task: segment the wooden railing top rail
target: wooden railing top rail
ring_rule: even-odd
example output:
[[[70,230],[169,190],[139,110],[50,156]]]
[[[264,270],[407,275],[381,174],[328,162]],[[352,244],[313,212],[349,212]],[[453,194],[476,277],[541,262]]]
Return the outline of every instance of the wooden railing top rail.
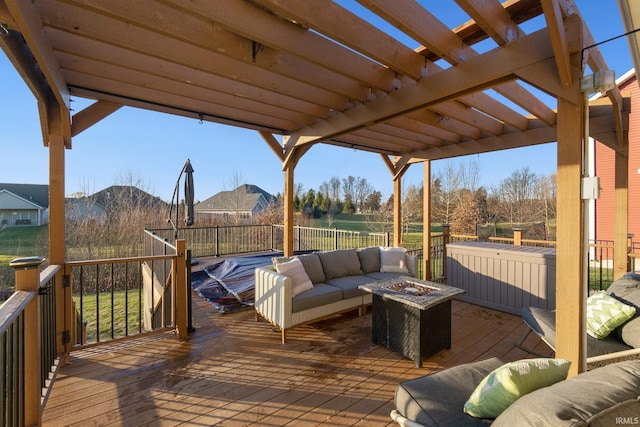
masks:
[[[17,317],[21,313],[22,313],[27,305],[35,296],[35,292],[23,291],[17,290],[0,307],[0,334],[4,333]]]
[[[61,265],[51,265],[46,268],[40,274],[40,287],[47,284],[55,275],[62,267]]]
[[[112,264],[134,262],[154,261],[159,260],[169,260],[174,259],[178,256],[175,254],[169,254],[165,255],[141,256],[132,257],[118,258],[113,258],[92,260],[72,261],[65,263],[66,266],[79,266],[94,265],[98,264],[102,265],[107,264]]]

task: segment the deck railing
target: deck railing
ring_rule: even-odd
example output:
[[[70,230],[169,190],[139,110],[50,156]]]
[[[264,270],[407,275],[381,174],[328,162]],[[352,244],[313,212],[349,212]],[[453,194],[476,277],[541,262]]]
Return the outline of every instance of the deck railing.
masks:
[[[613,241],[603,240],[592,240],[589,244],[589,257],[590,261],[588,282],[590,290],[605,290],[613,280]],[[439,281],[446,281],[446,244],[468,240],[478,240],[478,236],[468,235],[450,234],[448,225],[444,225],[442,234],[432,235],[432,245],[430,253],[432,274],[430,280]],[[507,244],[527,246],[550,247],[555,248],[556,242],[548,240],[527,239],[523,238],[521,230],[515,229],[513,237],[491,237],[486,240]],[[635,243],[629,240],[628,257],[629,261],[628,271],[635,271],[635,259],[640,257],[640,243]]]
[[[284,225],[230,225],[223,226],[179,228],[177,232],[178,238],[183,238],[187,243],[193,257],[202,257],[270,251],[282,251],[284,246]],[[294,226],[294,251],[326,250],[372,246],[389,246],[390,238],[389,233],[364,233],[355,231]],[[145,230],[145,255],[156,254],[153,249],[161,242],[170,242],[175,239],[176,231],[172,228]]]
[[[72,344],[82,345],[120,338],[164,328],[178,328],[181,320],[189,324],[187,306],[190,287],[186,284],[188,274],[184,239],[171,244],[155,235],[145,239],[145,256],[69,262],[65,264],[65,274],[68,278],[72,293],[77,325],[74,329],[80,331]]]
[[[10,265],[16,269],[16,290],[0,308],[0,357],[3,373],[0,379],[0,425],[28,425],[37,424],[44,404],[47,398],[59,364],[61,353],[56,344],[57,325],[56,320],[58,313],[56,302],[56,277],[62,266],[50,266],[41,273],[37,269],[44,260],[38,257],[15,259]]]

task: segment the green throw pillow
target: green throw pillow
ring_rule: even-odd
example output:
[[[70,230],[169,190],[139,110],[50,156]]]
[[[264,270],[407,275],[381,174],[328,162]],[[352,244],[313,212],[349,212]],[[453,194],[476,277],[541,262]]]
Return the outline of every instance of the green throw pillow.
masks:
[[[604,292],[598,292],[587,298],[587,327],[587,334],[598,339],[604,339],[617,327],[623,324],[634,316],[636,310],[635,307],[625,304]]]
[[[549,386],[565,379],[571,362],[563,359],[539,358],[537,359],[524,359],[506,364],[496,369],[483,379],[473,392],[464,406],[464,412],[474,417],[492,419],[497,417],[520,397],[542,387]]]

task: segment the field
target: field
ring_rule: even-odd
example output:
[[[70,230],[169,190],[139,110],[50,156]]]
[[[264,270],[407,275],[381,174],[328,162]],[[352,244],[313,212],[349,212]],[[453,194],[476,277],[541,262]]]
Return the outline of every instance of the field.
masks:
[[[27,227],[8,227],[0,230],[0,265],[8,265],[9,261],[17,257],[32,256],[38,255],[43,256],[47,255],[48,235],[48,230],[47,226],[31,226]]]

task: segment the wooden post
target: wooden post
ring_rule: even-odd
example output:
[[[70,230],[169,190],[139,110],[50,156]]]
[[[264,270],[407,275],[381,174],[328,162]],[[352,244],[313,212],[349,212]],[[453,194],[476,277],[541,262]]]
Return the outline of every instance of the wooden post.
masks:
[[[285,168],[284,173],[285,182],[284,189],[284,237],[283,248],[284,256],[287,257],[292,256],[294,252],[293,242],[294,224],[293,202],[294,190],[294,169],[295,165],[292,164]]]
[[[518,228],[514,228],[513,231],[514,234],[513,235],[514,240],[513,242],[514,246],[521,246],[522,244],[522,229]]]
[[[583,232],[582,221],[583,204],[581,198],[582,154],[583,105],[577,105],[558,97],[557,144],[558,157],[557,184],[557,237],[556,262],[558,266],[556,273],[556,300],[558,304],[556,312],[556,356],[572,361],[569,373],[570,378],[586,369],[586,336],[584,307],[586,298],[583,267]]]
[[[628,249],[630,245],[628,241],[628,146],[625,146],[626,156],[617,151],[615,152],[614,183],[614,204],[615,208],[614,213],[614,269],[613,276],[614,280],[620,278],[629,270],[630,264],[629,265]]]
[[[177,335],[179,339],[187,338],[189,321],[188,317],[189,313],[187,301],[187,297],[190,295],[187,280],[186,257],[186,243],[184,239],[176,240],[177,259],[175,262],[174,277],[176,278],[175,282],[175,288],[174,323],[177,330]]]
[[[41,379],[41,327],[39,293],[40,276],[39,267],[44,261],[43,257],[18,258],[9,263],[15,271],[16,290],[34,292],[34,296],[25,308],[24,313],[24,399],[25,414],[24,425],[41,425],[41,407],[40,403],[42,394]]]
[[[49,139],[49,265],[64,265],[66,258],[65,233],[65,209],[64,205],[65,195],[65,149],[63,136],[52,134]],[[71,287],[64,287],[64,277],[61,269],[56,275],[56,345],[58,353],[67,354],[71,351],[70,332],[73,327],[72,321],[73,317]]]
[[[426,280],[431,280],[431,262],[430,258],[431,238],[430,226],[431,220],[431,175],[430,160],[423,161],[423,276],[422,278]]]
[[[401,182],[402,178],[399,176],[394,179],[394,225],[393,229],[394,235],[394,246],[402,246],[402,191]]]

